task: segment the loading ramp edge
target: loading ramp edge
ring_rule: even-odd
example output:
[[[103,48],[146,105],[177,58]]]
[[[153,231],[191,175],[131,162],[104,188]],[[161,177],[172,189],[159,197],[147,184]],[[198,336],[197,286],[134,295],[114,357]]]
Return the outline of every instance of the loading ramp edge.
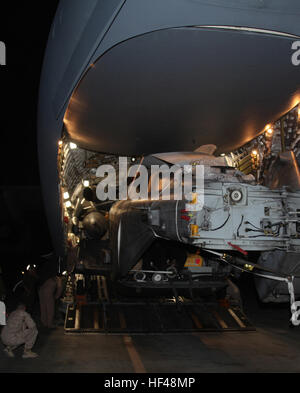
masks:
[[[187,334],[198,332],[242,332],[257,331],[251,323],[240,308],[237,306],[225,307],[215,303],[204,303],[182,302],[179,306],[175,303],[167,303],[155,301],[139,302],[106,302],[82,304],[69,304],[67,309],[64,328],[66,334],[91,334],[114,335],[125,335],[129,334],[136,335]]]

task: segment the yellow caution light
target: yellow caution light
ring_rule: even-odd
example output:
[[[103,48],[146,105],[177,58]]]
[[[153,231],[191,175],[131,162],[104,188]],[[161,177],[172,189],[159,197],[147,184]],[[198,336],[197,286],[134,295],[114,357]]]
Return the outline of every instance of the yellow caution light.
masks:
[[[197,225],[193,225],[189,226],[191,227],[191,237],[197,237],[198,235],[199,230],[199,226]]]
[[[197,204],[198,198],[198,197],[197,193],[193,193],[192,195],[192,199],[191,204]]]

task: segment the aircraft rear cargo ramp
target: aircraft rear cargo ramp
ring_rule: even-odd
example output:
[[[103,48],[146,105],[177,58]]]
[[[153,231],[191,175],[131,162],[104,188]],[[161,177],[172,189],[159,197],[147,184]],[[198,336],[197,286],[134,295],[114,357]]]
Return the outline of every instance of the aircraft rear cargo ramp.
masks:
[[[98,298],[92,303],[81,297],[74,297],[78,300],[68,305],[65,320],[65,333],[70,334],[88,334],[92,333],[101,334],[118,334],[122,335],[131,334],[177,334],[197,332],[255,331],[254,327],[244,314],[240,306],[223,300],[217,301],[190,300],[180,297],[143,298],[138,296],[127,298],[111,298],[106,285],[106,281],[103,277],[97,276]]]

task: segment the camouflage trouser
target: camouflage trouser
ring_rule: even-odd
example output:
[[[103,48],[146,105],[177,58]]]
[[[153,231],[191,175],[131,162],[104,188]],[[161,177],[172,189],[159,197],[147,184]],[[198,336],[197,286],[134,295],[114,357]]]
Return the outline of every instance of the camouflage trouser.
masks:
[[[24,331],[17,334],[13,335],[6,333],[4,329],[3,329],[1,337],[2,341],[5,346],[13,347],[17,347],[23,344],[25,344],[25,349],[28,350],[32,349],[34,345],[37,338],[38,332],[37,328],[35,327],[33,328],[24,330]]]
[[[55,313],[55,292],[57,285],[55,280],[51,279],[49,279],[40,287],[39,292],[40,305],[41,319],[42,324],[46,327],[52,327]]]

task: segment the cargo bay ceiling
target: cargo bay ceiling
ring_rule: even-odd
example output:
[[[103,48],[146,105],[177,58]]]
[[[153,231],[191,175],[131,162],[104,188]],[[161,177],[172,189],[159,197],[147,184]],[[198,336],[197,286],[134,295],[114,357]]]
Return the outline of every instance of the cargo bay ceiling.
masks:
[[[59,204],[57,160],[57,145],[64,128],[79,146],[94,151],[129,155],[188,150],[194,150],[204,143],[215,143],[219,148],[219,152],[230,150],[250,139],[262,130],[266,123],[271,123],[294,106],[300,101],[299,86],[300,67],[293,66],[291,62],[291,44],[300,37],[300,0],[65,0],[61,0],[50,33],[41,76],[38,115],[38,144],[41,182],[46,203],[46,210],[53,242],[58,253],[64,253],[61,247],[62,237]],[[238,31],[227,29],[231,27],[259,29],[267,31]]]
[[[250,140],[263,130],[267,122],[272,122],[276,120],[295,104],[300,93],[300,69],[291,63],[291,46],[295,38],[265,33],[211,28],[175,28],[145,34],[125,41],[115,46],[98,59],[86,73],[72,96],[65,118],[65,126],[71,138],[87,149],[118,154],[134,155],[173,151],[192,151],[204,144],[216,144],[220,152],[233,150]]]
[[[58,82],[53,95],[53,106],[57,115],[64,114],[65,127],[71,138],[84,148],[97,151],[131,155],[183,150],[196,150],[201,144],[212,143],[218,145],[218,152],[229,151],[247,142],[263,130],[266,124],[276,120],[300,101],[300,68],[291,63],[292,43],[300,38],[300,4],[294,0],[284,2],[277,0],[231,0],[226,2],[218,0],[164,0],[137,0],[87,1],[83,7],[82,2],[63,0],[60,5],[52,34],[55,41],[64,40],[66,35],[74,37],[66,51],[67,57],[58,64]]]

